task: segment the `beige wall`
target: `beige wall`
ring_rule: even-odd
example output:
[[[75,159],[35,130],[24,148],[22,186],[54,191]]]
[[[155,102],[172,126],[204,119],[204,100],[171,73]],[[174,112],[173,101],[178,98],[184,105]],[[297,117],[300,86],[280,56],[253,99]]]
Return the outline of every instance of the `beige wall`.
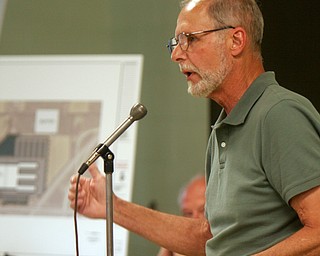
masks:
[[[209,130],[209,105],[206,99],[194,99],[185,92],[187,87],[184,77],[179,73],[177,65],[171,62],[165,45],[168,38],[174,34],[176,18],[179,11],[179,1],[165,0],[160,1],[152,0],[89,0],[8,0],[0,44],[0,54],[5,55],[58,54],[144,54],[144,61],[141,102],[148,108],[148,116],[139,122],[136,170],[134,184],[133,201],[146,206],[153,206],[163,211],[174,213],[178,213],[176,199],[180,187],[193,175],[204,170],[204,156]],[[156,255],[158,247],[147,241],[131,233],[130,237],[129,256]]]

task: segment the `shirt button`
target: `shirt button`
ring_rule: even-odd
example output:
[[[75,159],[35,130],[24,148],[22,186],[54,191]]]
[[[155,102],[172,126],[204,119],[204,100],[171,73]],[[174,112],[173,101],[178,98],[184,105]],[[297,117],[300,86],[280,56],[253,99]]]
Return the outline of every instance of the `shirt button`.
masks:
[[[221,142],[221,147],[224,148],[226,147],[226,142]]]

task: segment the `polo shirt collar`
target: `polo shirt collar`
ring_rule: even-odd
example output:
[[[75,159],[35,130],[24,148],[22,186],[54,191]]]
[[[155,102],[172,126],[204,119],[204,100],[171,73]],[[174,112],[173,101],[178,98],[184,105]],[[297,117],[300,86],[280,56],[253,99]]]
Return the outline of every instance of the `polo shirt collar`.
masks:
[[[216,124],[212,127],[216,129],[218,125],[219,126],[223,123],[231,125],[238,125],[243,124],[245,120],[251,109],[269,85],[277,83],[275,79],[275,75],[274,72],[265,72],[260,75],[252,84],[247,90],[233,109],[228,116],[223,109],[218,118]]]

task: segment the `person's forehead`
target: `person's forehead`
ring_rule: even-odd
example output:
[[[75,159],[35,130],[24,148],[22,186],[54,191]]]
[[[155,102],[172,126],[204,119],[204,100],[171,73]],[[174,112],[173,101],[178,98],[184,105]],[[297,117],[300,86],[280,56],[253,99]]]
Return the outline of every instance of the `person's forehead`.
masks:
[[[205,183],[201,184],[203,183],[200,181],[198,181],[195,183],[187,189],[185,193],[183,198],[185,202],[196,201],[199,199],[204,199],[205,197]]]
[[[212,20],[208,14],[207,8],[205,4],[199,4],[192,8],[190,8],[184,7],[181,11],[179,15],[177,20],[176,33],[186,32],[190,32],[196,30],[206,29],[212,26]]]

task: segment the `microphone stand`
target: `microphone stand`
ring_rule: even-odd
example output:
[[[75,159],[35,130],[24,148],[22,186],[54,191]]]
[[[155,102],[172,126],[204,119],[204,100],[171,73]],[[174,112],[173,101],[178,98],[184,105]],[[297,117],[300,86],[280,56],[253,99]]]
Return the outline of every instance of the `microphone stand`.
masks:
[[[104,171],[106,175],[106,248],[107,256],[112,256],[114,255],[113,244],[113,201],[112,178],[112,174],[114,170],[114,155],[107,146],[103,145],[101,157],[103,158],[104,162]]]
[[[142,104],[138,103],[131,108],[129,117],[122,123],[104,143],[100,143],[94,150],[86,162],[82,164],[78,172],[81,175],[88,169],[91,164],[97,160],[97,158],[101,156],[104,160],[104,171],[106,175],[106,220],[107,252],[107,256],[113,256],[113,202],[112,179],[112,174],[114,170],[113,162],[114,158],[114,154],[110,151],[108,147],[130,126],[133,122],[138,120],[144,117],[147,113],[147,109]]]

